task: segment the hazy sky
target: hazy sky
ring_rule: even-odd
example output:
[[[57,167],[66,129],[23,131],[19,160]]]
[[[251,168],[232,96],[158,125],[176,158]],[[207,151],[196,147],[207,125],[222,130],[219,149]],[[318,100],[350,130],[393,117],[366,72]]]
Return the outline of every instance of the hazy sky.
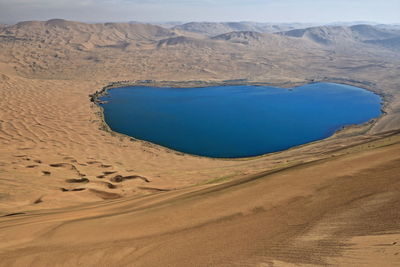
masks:
[[[172,21],[248,21],[271,22],[327,22],[350,21],[370,21],[386,23],[400,23],[400,0],[0,0],[0,22],[10,23],[25,20],[45,20],[53,18],[59,18],[89,22],[122,21],[140,21],[149,22]]]

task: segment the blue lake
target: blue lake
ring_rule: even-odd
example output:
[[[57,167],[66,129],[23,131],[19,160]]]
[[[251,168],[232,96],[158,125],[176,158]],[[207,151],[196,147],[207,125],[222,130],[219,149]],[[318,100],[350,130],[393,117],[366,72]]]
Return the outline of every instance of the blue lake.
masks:
[[[255,156],[278,151],[328,137],[343,126],[363,123],[380,116],[381,100],[379,96],[363,89],[351,86],[331,83],[315,83],[289,89],[261,86],[227,86],[196,88],[124,87],[110,90],[108,95],[99,99],[107,102],[103,104],[105,120],[112,130],[139,139],[144,140],[186,153],[204,156],[229,158]]]

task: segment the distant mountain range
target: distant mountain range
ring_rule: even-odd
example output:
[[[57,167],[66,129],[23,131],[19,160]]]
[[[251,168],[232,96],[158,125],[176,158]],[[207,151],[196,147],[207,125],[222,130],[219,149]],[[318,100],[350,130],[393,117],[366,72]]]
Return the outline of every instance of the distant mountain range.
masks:
[[[224,22],[220,23],[212,22],[190,22],[169,28],[179,35],[187,33],[193,33],[203,35],[215,40],[223,40],[236,43],[249,44],[256,42],[262,42],[262,40],[268,39],[267,33],[271,33],[294,38],[299,38],[313,42],[320,45],[343,45],[351,43],[360,43],[381,46],[390,49],[399,49],[400,25],[375,24],[373,23],[364,24],[350,23],[333,23],[330,25],[324,25],[320,26],[316,25],[299,23],[290,23],[276,24],[249,22]]]
[[[278,33],[279,35],[305,39],[324,45],[345,44],[351,42],[357,42],[367,44],[379,45],[390,48],[400,48],[399,37],[400,39],[400,29],[380,26],[361,25],[348,26],[350,27],[342,26],[323,26],[292,30]]]
[[[214,36],[230,32],[237,31],[252,31],[262,33],[272,33],[307,27],[314,26],[313,24],[293,23],[272,24],[268,23],[246,22],[191,22],[172,27],[173,30],[178,30],[196,33],[205,35],[210,36]]]
[[[107,48],[128,49],[132,47],[147,45],[158,48],[174,46],[213,47],[222,43],[270,47],[275,45],[284,46],[300,46],[307,45],[338,46],[345,47],[357,45],[378,46],[385,49],[396,50],[400,49],[400,26],[394,25],[368,25],[364,24],[348,26],[317,26],[309,27],[305,24],[283,24],[275,25],[262,23],[242,22],[228,22],[224,23],[204,22],[195,22],[178,25],[168,28],[157,25],[145,24],[133,22],[129,23],[102,23],[90,24],[56,19],[46,21],[33,21],[21,22],[14,25],[0,25],[0,42],[5,42],[13,40],[22,40],[39,41],[43,44],[64,45],[80,50],[90,50],[94,48]]]

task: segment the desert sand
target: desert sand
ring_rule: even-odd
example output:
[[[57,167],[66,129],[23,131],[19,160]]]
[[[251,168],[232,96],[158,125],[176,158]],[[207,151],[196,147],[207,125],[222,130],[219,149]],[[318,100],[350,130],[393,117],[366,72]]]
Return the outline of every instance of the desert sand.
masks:
[[[399,48],[393,40],[398,32],[387,33],[375,28],[328,27],[275,34],[248,32],[227,33],[214,37],[144,24],[88,24],[58,20],[44,22],[25,22],[0,29],[0,266],[161,266],[310,266],[331,264],[342,266],[396,266],[400,264],[399,184],[400,162],[400,63]],[[367,124],[347,128],[330,138],[281,152],[248,159],[214,159],[187,155],[105,130],[100,108],[90,100],[90,95],[113,82],[126,81],[154,80],[154,84],[172,84],[182,82],[221,83],[242,78],[247,82],[288,86],[316,81],[329,81],[360,86],[381,95],[384,101],[382,117]]]

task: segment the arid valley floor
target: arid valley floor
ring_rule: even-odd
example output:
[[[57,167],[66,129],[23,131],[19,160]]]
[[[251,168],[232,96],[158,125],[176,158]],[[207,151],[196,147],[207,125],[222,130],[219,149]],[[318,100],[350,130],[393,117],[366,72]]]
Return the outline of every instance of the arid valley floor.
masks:
[[[302,29],[285,29],[279,32],[235,31],[224,32],[219,24],[204,24],[201,28],[181,27],[165,28],[153,25],[120,23],[88,24],[57,19],[44,22],[32,21],[8,26],[0,24],[0,266],[327,266],[400,266],[400,28],[386,25],[325,26]],[[90,95],[110,84],[191,85],[258,83],[287,87],[318,81],[338,82],[362,87],[381,95],[383,100],[383,116],[368,124],[345,128],[330,138],[284,151],[247,159],[214,159],[187,155],[108,131],[103,122],[101,109],[90,100]]]

